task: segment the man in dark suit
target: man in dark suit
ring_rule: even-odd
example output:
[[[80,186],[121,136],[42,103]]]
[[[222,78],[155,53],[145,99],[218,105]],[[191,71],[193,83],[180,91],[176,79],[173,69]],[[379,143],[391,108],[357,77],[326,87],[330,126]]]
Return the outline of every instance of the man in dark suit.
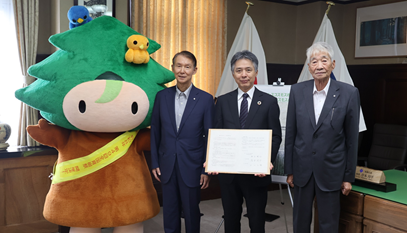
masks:
[[[307,50],[307,58],[309,70],[314,79],[296,84],[291,87],[287,116],[286,127],[285,154],[285,173],[288,174],[287,183],[294,188],[294,202],[293,219],[294,231],[299,233],[310,232],[310,226],[312,218],[312,204],[315,196],[318,203],[319,232],[338,232],[340,208],[340,192],[347,196],[352,187],[350,182],[354,182],[357,157],[360,103],[358,89],[346,83],[339,82],[331,79],[330,75],[335,66],[332,47],[324,42],[317,42]]]
[[[226,129],[272,129],[272,158],[270,162],[270,171],[273,166],[271,162],[275,160],[281,141],[281,127],[279,119],[279,107],[276,98],[266,93],[260,91],[254,87],[254,81],[258,72],[258,60],[254,54],[248,51],[241,51],[234,55],[231,61],[232,73],[235,80],[238,85],[238,89],[221,96],[217,100],[215,108],[215,128]],[[219,174],[219,178],[221,190],[222,203],[224,211],[225,229],[225,233],[241,233],[240,224],[242,212],[243,197],[246,202],[249,225],[252,233],[261,233],[265,232],[265,209],[267,201],[267,187],[271,183],[271,179],[269,175],[261,174],[252,175],[242,174]]]
[[[156,179],[162,183],[164,227],[165,233],[181,233],[180,210],[184,213],[186,233],[196,233],[200,231],[200,212],[199,208],[200,196],[200,190],[208,187],[209,180],[202,166],[205,161],[208,129],[212,127],[214,105],[213,96],[195,87],[191,80],[197,69],[195,56],[186,50],[174,55],[172,68],[177,81],[176,86],[160,91],[156,96],[152,115],[151,128],[151,140],[152,172]]]

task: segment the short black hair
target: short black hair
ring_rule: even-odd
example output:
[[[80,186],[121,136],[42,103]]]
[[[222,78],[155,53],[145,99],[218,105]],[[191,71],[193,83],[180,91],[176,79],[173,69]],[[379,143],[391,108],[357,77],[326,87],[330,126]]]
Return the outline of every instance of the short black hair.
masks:
[[[253,64],[254,68],[257,73],[258,69],[258,60],[256,56],[251,52],[247,50],[245,50],[235,53],[231,60],[231,69],[232,73],[234,72],[235,64],[238,60],[245,59],[250,60]]]
[[[176,57],[179,55],[185,56],[186,57],[192,60],[193,62],[194,68],[197,67],[197,61],[195,55],[188,51],[182,51],[174,55],[173,59],[172,60],[173,65],[175,62]]]

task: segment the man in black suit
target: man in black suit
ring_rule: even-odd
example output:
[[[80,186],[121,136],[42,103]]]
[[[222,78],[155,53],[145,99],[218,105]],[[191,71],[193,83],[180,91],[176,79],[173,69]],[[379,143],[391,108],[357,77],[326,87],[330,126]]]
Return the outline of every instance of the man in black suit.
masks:
[[[279,108],[276,98],[266,93],[260,91],[254,87],[254,82],[258,72],[258,61],[255,55],[248,51],[236,52],[231,61],[231,66],[233,77],[238,85],[238,89],[221,96],[217,100],[215,108],[215,128],[226,129],[272,129],[272,158],[270,162],[270,171],[273,167],[272,162],[276,157],[281,141],[281,128],[279,118]],[[242,211],[243,197],[246,202],[249,225],[252,233],[265,233],[265,209],[267,201],[267,186],[271,183],[271,179],[269,175],[261,174],[252,175],[242,174],[219,174],[219,180],[221,189],[222,203],[224,211],[225,227],[225,233],[238,233],[241,231],[240,226]]]
[[[317,42],[307,50],[307,59],[310,72],[314,79],[296,84],[291,87],[287,116],[286,127],[285,154],[285,173],[288,174],[287,183],[294,188],[294,203],[293,218],[294,232],[304,233],[309,232],[312,218],[312,204],[315,196],[318,203],[319,232],[327,232],[331,233],[338,232],[340,208],[340,192],[347,196],[352,187],[350,182],[354,182],[357,157],[360,103],[358,89],[346,83],[331,80],[330,75],[335,66],[332,47],[324,42]]]

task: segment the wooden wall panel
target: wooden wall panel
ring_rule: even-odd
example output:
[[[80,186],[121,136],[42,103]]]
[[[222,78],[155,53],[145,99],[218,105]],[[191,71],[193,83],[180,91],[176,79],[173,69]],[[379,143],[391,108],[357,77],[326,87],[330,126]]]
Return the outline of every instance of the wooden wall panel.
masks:
[[[8,169],[5,172],[5,179],[6,213],[6,224],[8,225],[26,223],[34,222],[44,220],[42,212],[45,201],[45,197],[48,192],[51,183],[48,177],[50,173],[48,166],[44,166],[40,167]]]
[[[5,224],[5,196],[4,181],[2,184],[0,181],[0,226],[4,226]]]
[[[45,220],[42,214],[46,195],[48,192],[51,182],[48,176],[52,171],[53,165],[57,159],[57,155],[48,155],[44,156],[37,156],[14,158],[0,159],[0,232],[4,233],[25,232],[57,232],[58,226]]]
[[[385,121],[391,121],[392,123],[404,125],[406,123],[407,109],[407,79],[386,79],[384,98],[383,113],[383,117]]]

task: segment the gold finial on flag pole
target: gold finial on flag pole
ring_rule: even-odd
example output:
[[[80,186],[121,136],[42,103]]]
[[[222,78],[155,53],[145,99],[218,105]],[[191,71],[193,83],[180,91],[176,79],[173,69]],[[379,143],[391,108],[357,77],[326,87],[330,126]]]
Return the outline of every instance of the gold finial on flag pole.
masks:
[[[246,13],[247,13],[250,7],[251,6],[255,5],[251,2],[245,2],[248,6],[247,5]]]
[[[326,14],[327,16],[330,10],[331,6],[335,5],[336,4],[331,1],[327,1],[326,4],[328,4],[328,9],[326,10]]]

